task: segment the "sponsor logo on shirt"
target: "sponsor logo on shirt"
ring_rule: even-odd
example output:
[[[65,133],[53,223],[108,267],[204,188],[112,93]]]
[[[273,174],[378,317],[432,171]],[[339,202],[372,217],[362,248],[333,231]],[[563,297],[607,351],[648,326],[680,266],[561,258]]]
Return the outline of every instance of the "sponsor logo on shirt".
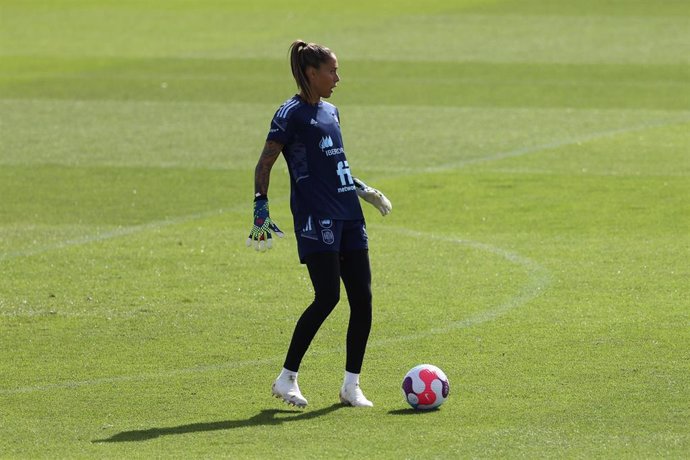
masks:
[[[331,137],[329,136],[324,136],[326,137],[322,137],[321,142],[320,140],[319,146],[322,150],[326,150],[334,145]]]
[[[349,166],[348,161],[338,161],[337,168],[336,172],[339,177],[341,186],[337,189],[338,193],[354,191],[356,187],[353,180]]]
[[[319,146],[326,155],[327,156],[332,156],[344,153],[344,148],[340,147],[336,148],[333,148],[334,144],[332,139],[330,136],[326,136],[322,138],[320,142],[319,141]]]

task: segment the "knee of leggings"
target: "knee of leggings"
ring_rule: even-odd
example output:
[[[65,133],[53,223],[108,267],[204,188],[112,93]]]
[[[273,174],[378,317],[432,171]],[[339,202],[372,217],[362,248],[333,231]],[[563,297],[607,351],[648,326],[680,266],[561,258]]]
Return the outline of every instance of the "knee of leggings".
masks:
[[[340,299],[340,294],[337,290],[336,292],[325,292],[317,293],[315,296],[314,302],[319,305],[323,308],[329,311],[333,309],[338,303]]]
[[[372,306],[372,294],[371,289],[362,289],[354,291],[348,293],[348,300],[353,310],[359,310],[371,312]]]

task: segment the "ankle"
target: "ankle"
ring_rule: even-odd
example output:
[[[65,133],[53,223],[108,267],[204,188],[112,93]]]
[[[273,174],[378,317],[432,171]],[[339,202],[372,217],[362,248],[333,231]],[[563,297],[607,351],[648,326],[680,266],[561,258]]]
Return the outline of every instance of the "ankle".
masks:
[[[289,370],[285,368],[283,368],[280,373],[278,377],[278,379],[283,380],[296,380],[298,376],[298,372]]]
[[[357,374],[353,373],[346,371],[345,370],[343,385],[344,386],[352,384],[356,386],[360,385],[359,384],[359,378],[360,374],[356,373]]]

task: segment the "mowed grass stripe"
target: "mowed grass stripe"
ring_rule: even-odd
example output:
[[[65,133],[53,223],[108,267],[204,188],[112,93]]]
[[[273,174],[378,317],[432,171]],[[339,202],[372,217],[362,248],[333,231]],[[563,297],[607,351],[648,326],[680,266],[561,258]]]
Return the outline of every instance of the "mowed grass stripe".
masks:
[[[547,8],[524,7],[517,1],[501,1],[492,6],[475,1],[424,7],[395,4],[394,11],[378,12],[374,6],[351,6],[338,13],[338,27],[323,27],[334,22],[331,12],[302,5],[289,12],[275,2],[263,2],[261,12],[247,11],[235,2],[210,8],[193,5],[183,9],[101,4],[70,8],[66,4],[49,12],[17,8],[7,9],[8,20],[2,30],[7,55],[33,55],[113,57],[124,56],[142,57],[271,58],[285,51],[285,45],[295,38],[295,25],[305,37],[326,42],[348,59],[428,61],[540,62],[597,64],[618,63],[656,64],[688,62],[689,44],[683,39],[687,26],[684,13],[677,13],[678,2],[663,2],[671,8],[631,7],[630,2],[582,7],[583,14],[572,14],[572,7],[559,0]],[[473,6],[494,14],[472,13]],[[261,20],[271,24],[271,28],[256,26]],[[385,23],[386,33],[381,33],[381,23]],[[309,11],[302,17],[298,11]]]
[[[7,226],[3,236],[7,250],[3,257],[14,257],[101,239],[124,235],[147,228],[156,197],[164,194],[171,199],[160,203],[160,209],[155,210],[159,222],[172,222],[192,216],[221,212],[227,209],[227,196],[249,185],[251,175],[247,172],[163,168],[136,169],[132,168],[35,166],[29,168],[14,166],[2,170],[4,194],[14,199],[5,201],[0,210]],[[633,127],[537,146],[460,160],[454,163],[423,168],[386,168],[387,177],[402,177],[432,171],[442,172],[473,165],[497,162],[506,164],[501,168],[510,168],[510,159],[531,154],[566,156],[573,163],[570,172],[579,176],[591,173],[604,173],[618,176],[626,174],[675,176],[687,174],[690,165],[674,162],[682,152],[659,152],[654,136],[641,144],[636,136],[630,138],[630,144],[636,143],[637,156],[630,162],[611,162],[606,152],[619,147],[611,137],[617,134],[630,134],[648,127]],[[76,219],[85,224],[98,222],[99,228],[87,235],[75,234],[65,239],[53,240],[63,232],[41,229],[39,224],[52,222],[67,226]],[[649,168],[630,171],[628,164],[658,158],[663,154],[668,154],[668,161],[664,163],[650,163]],[[274,185],[273,193],[274,200],[286,197],[285,178],[281,176]],[[15,227],[19,221],[31,222],[31,231],[17,233]],[[104,227],[104,210],[113,215],[114,230]],[[601,154],[587,153],[598,146],[597,138],[603,138]],[[577,147],[573,155],[565,155],[570,150],[561,148],[569,145]],[[666,140],[671,139],[667,131],[660,131],[657,135]],[[540,171],[540,162],[534,162],[531,170]],[[47,244],[35,243],[43,238],[54,241]],[[78,195],[84,190],[90,190],[88,198]],[[203,187],[205,191],[203,197],[194,192]],[[70,203],[71,212],[60,204]],[[29,237],[30,245],[20,242]],[[582,143],[587,143],[590,148],[583,150]],[[522,172],[531,171],[522,164]],[[683,132],[682,127],[678,127],[681,138]],[[213,191],[207,187],[215,183]],[[42,187],[34,187],[38,181]]]
[[[279,104],[178,102],[27,100],[0,100],[5,115],[3,121],[3,143],[0,149],[0,164],[15,165],[59,164],[80,167],[89,166],[164,168],[190,168],[195,170],[244,171],[251,173],[268,130],[268,121]],[[580,143],[614,135],[648,129],[652,139],[669,134],[672,130],[652,129],[685,122],[690,118],[689,111],[551,108],[512,108],[401,106],[343,104],[340,108],[346,147],[356,171],[365,174],[373,170],[380,174],[409,174],[424,169],[448,168],[535,151],[571,143]],[[677,168],[666,162],[653,167],[659,171],[677,172]],[[667,138],[672,142],[683,141],[680,131]],[[625,135],[624,142],[634,145],[640,141]],[[487,131],[499,129],[501,136],[486,136]],[[410,143],[419,142],[421,147],[410,149]],[[674,149],[672,154],[681,159],[682,153]],[[277,166],[284,170],[281,160]],[[644,143],[650,142],[645,134]]]
[[[523,62],[510,63],[460,62],[426,62],[343,59],[340,71],[342,81],[334,97],[340,104],[520,107],[620,108],[689,110],[690,102],[685,94],[690,76],[690,64],[587,64]],[[0,96],[18,98],[42,98],[119,100],[271,103],[276,104],[295,90],[287,65],[287,59],[253,59],[231,58],[224,59],[138,58],[68,58],[4,57],[0,60],[5,70],[0,75]]]

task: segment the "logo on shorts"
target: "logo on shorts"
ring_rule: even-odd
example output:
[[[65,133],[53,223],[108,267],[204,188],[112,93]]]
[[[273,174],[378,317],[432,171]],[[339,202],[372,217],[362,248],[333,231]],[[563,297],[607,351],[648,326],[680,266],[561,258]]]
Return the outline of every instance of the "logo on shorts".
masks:
[[[319,221],[319,224],[322,228],[327,229],[331,228],[333,223],[331,219],[323,219]]]
[[[312,223],[312,218],[313,217],[309,216],[305,226],[302,228],[300,236],[304,238],[310,239],[313,240],[318,240],[318,235],[315,230]]]
[[[332,245],[335,241],[333,232],[329,229],[323,229],[321,233],[322,233],[322,238],[324,243],[330,245]]]

